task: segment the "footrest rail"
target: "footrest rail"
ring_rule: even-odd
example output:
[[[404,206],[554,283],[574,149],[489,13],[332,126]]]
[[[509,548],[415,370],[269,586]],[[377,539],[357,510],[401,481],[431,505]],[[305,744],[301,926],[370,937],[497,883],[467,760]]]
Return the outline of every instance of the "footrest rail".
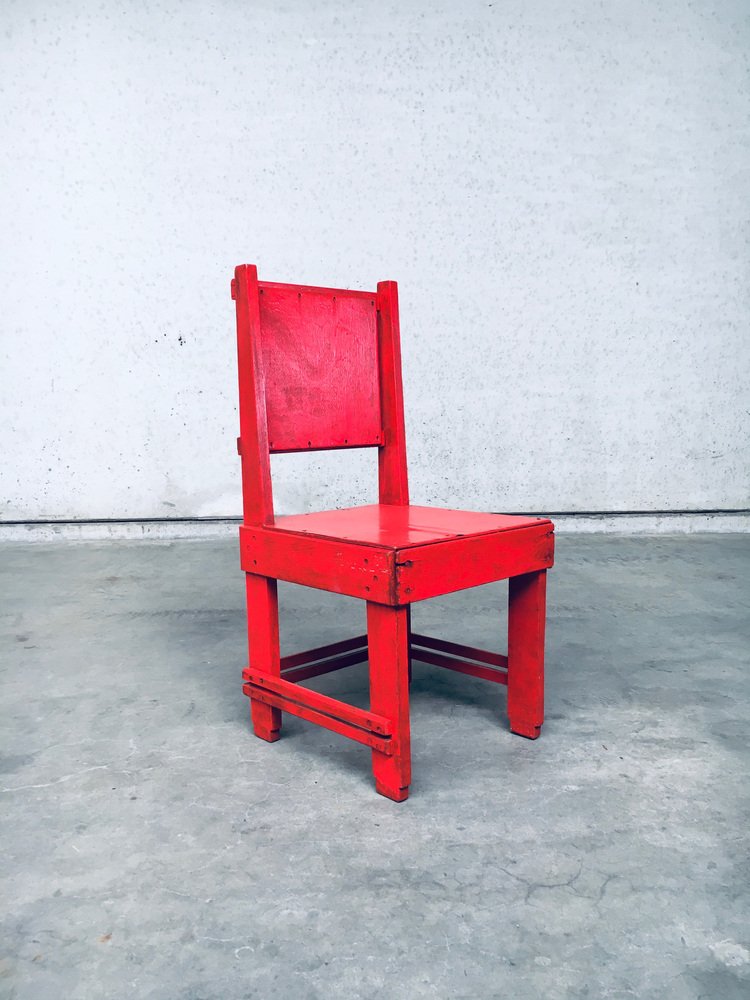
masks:
[[[392,728],[391,719],[360,709],[306,688],[287,680],[259,674],[251,669],[243,671],[243,692],[252,698],[327,728],[388,755],[392,753]]]

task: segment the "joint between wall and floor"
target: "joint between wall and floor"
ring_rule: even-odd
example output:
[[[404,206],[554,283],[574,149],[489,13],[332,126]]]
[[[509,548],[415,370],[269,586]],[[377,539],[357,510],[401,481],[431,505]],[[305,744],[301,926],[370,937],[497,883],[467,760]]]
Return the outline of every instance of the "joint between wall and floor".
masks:
[[[236,538],[240,518],[207,518],[137,519],[55,520],[15,521],[0,522],[0,542],[18,542],[159,540]],[[526,512],[528,516],[550,516],[554,522],[558,534],[674,534],[750,532],[750,509],[731,510],[628,512]]]

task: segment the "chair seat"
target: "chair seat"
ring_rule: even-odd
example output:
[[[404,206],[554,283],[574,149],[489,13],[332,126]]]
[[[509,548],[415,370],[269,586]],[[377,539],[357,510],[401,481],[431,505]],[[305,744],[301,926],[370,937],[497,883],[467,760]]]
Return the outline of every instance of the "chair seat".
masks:
[[[553,524],[547,519],[461,511],[418,506],[377,504],[345,509],[276,517],[272,524],[240,527],[242,566],[245,571],[391,605],[399,606],[453,591],[547,568],[553,564]]]
[[[549,523],[548,519],[465,511],[426,506],[374,504],[298,515],[277,516],[272,527],[276,529],[324,538],[336,539],[391,549],[402,549],[457,538],[509,531]]]

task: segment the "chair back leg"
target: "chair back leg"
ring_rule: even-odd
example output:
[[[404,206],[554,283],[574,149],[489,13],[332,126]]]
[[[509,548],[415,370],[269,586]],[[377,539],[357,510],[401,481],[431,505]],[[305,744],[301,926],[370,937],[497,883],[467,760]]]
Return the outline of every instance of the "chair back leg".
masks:
[[[546,571],[542,570],[513,577],[509,581],[508,656],[508,714],[511,732],[533,739],[539,737],[544,715],[544,654],[546,595]]]

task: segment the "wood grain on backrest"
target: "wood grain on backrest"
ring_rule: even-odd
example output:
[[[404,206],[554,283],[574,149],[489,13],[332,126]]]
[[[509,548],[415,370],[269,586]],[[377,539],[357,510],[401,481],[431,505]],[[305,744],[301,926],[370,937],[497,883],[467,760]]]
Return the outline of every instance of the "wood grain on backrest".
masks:
[[[376,294],[262,282],[258,283],[261,351],[263,362],[269,450],[275,452],[348,447],[379,446],[382,442],[382,429],[379,378]]]

